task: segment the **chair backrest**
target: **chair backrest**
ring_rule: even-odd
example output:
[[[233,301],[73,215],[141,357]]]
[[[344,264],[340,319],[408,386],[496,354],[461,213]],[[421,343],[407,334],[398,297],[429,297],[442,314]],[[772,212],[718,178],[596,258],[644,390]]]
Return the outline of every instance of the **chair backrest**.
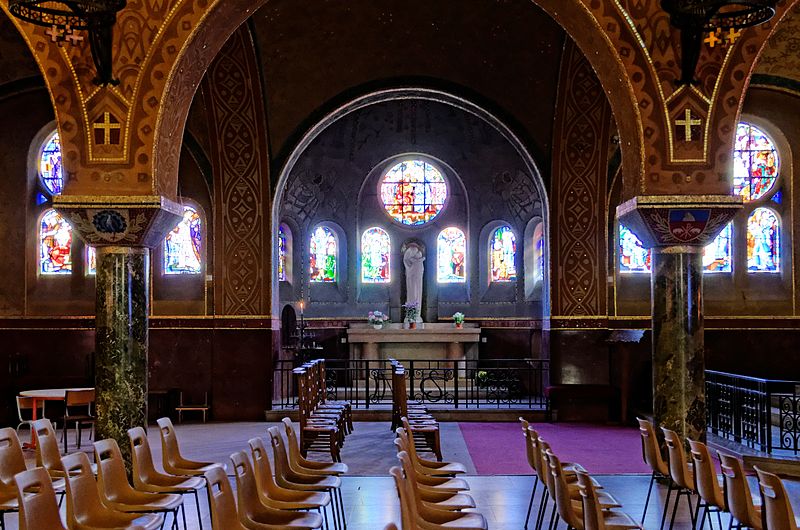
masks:
[[[395,466],[389,470],[394,480],[398,495],[400,500],[401,512],[401,527],[404,529],[412,529],[417,528],[417,520],[416,507],[410,496],[407,485],[407,480],[400,468]]]
[[[415,463],[419,461],[419,456],[417,451],[415,442],[409,422],[407,418],[404,415],[401,419],[407,444],[407,451],[413,462]]]
[[[537,471],[540,479],[548,490],[549,493],[554,496],[554,483],[552,474],[549,471],[549,460],[546,453],[551,449],[549,443],[539,437],[538,442],[538,464]]]
[[[151,448],[145,430],[141,427],[135,427],[127,431],[128,437],[131,445],[132,473],[134,484],[137,488],[141,488],[141,486],[148,483],[150,479],[158,474],[154,464]]]
[[[784,486],[779,477],[771,473],[766,472],[754,466],[758,476],[759,484],[762,500],[762,509],[766,528],[772,530],[797,530],[798,529],[791,505]]]
[[[14,484],[14,476],[27,470],[24,456],[20,442],[15,430],[12,428],[4,428],[0,430],[0,485],[12,489]]]
[[[22,410],[33,410],[34,399],[30,397],[21,396],[17,395],[16,398],[16,403],[18,415],[19,422],[23,422],[27,421],[22,416]]]
[[[605,530],[605,524],[601,508],[594,485],[589,475],[584,471],[578,470],[577,475],[578,482],[582,502],[584,530]]]
[[[208,485],[208,495],[213,529],[238,530],[248,530],[242,524],[239,519],[237,509],[236,502],[231,485],[226,474],[221,467],[214,467],[207,471],[204,475]]]
[[[546,455],[548,460],[549,472],[553,478],[554,494],[552,491],[556,504],[558,512],[560,516],[568,526],[578,530],[583,530],[583,517],[581,512],[577,512],[573,507],[569,487],[563,473],[561,464],[559,459],[552,451],[548,449]]]
[[[422,500],[419,492],[419,488],[416,479],[415,472],[413,465],[407,452],[403,451],[398,452],[397,457],[400,462],[403,473],[406,479],[406,488],[410,495],[410,502],[414,503],[417,512],[421,511]]]
[[[277,427],[270,427],[268,430],[271,440],[271,444],[273,448],[274,463],[276,475],[284,478],[289,473],[290,469],[286,448],[279,430]]]
[[[716,470],[707,447],[704,443],[692,440],[689,440],[691,456],[694,464],[694,477],[698,493],[702,499],[712,506],[722,509],[726,507],[723,492],[717,477]]]
[[[294,461],[300,461],[302,456],[300,450],[299,443],[290,418],[283,418],[282,421],[284,427],[290,458]]]
[[[18,495],[19,513],[19,530],[65,530],[62,523],[55,494],[49,474],[42,468],[36,468],[32,470],[21,472],[15,476]]]
[[[64,456],[63,462],[66,473],[67,511],[67,522],[70,529],[103,516],[107,511],[100,498],[97,483],[93,474],[88,457],[83,451]]]
[[[97,475],[98,489],[102,497],[109,499],[113,499],[118,498],[130,493],[133,489],[128,481],[124,461],[122,455],[116,440],[112,439],[104,439],[94,443],[95,453],[95,460],[97,464]]]
[[[181,454],[179,445],[175,430],[170,418],[165,417],[157,419],[160,435],[162,447],[162,456],[164,468],[168,473],[175,469],[182,467],[181,463],[185,460]]]
[[[639,426],[642,448],[642,454],[644,462],[655,472],[665,476],[669,475],[669,470],[666,463],[663,459],[655,429],[652,422],[641,418],[637,418]]]
[[[736,457],[718,452],[721,469],[725,483],[725,491],[727,508],[734,518],[742,524],[751,527],[760,524],[760,519],[755,509],[750,489],[745,476],[742,464]]]
[[[538,432],[529,425],[529,442],[532,447],[532,452],[531,457],[533,461],[533,468],[541,482],[546,486],[546,467],[543,462],[542,458],[541,444],[546,442],[540,438]]]
[[[85,406],[90,407],[95,401],[95,389],[88,389],[86,390],[67,390],[65,393],[65,404],[67,407],[74,406]]]
[[[679,486],[693,491],[695,487],[693,478],[689,469],[683,442],[675,432],[666,428],[662,427],[669,455],[669,469],[672,480]]]
[[[244,451],[239,451],[230,455],[236,480],[237,488],[238,507],[240,516],[248,519],[252,519],[261,503],[253,470],[248,457]]]
[[[57,436],[50,420],[42,418],[32,423],[32,429],[36,446],[36,466],[43,467],[53,476],[63,477],[65,473],[64,465],[62,462]]]
[[[267,452],[266,448],[261,438],[252,438],[247,442],[251,450],[251,455],[253,463],[253,470],[258,490],[262,496],[268,496],[278,488],[273,474],[272,467]]]
[[[529,422],[520,417],[519,420],[521,424],[522,431],[525,443],[527,461],[532,470],[536,473],[536,462],[534,456],[535,446],[532,442],[531,438],[531,434],[529,430]]]

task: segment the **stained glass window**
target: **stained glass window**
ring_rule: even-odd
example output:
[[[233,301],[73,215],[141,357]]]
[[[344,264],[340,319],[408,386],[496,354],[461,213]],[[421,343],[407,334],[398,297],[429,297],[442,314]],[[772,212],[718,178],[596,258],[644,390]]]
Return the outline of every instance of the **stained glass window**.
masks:
[[[46,211],[42,217],[40,227],[40,264],[39,271],[43,274],[69,274],[72,270],[71,250],[72,232],[70,225],[59,213],[51,209]]]
[[[623,225],[619,225],[619,243],[620,271],[624,273],[648,273],[651,269],[651,251],[645,247],[635,234]]]
[[[437,246],[437,281],[441,283],[464,283],[466,280],[466,268],[465,264],[466,252],[466,238],[463,231],[455,227],[448,227],[441,231],[438,237]]]
[[[61,194],[63,187],[62,159],[59,135],[55,130],[46,140],[43,144],[39,158],[39,173],[44,185],[52,195],[56,195]]]
[[[780,220],[772,210],[765,208],[758,208],[748,217],[747,230],[747,262],[749,271],[758,272],[778,272],[780,268],[780,241],[779,237],[780,227]]]
[[[96,275],[96,247],[86,246],[87,264],[87,273],[90,275]]]
[[[390,271],[389,267],[390,257],[390,237],[382,228],[374,227],[365,231],[362,236],[361,243],[361,274],[362,282],[367,283],[385,283],[390,281]]]
[[[280,226],[278,232],[278,242],[279,246],[278,253],[278,277],[279,281],[286,281],[287,277],[286,278],[287,242],[286,234],[282,225]]]
[[[331,229],[323,226],[318,226],[312,233],[310,240],[310,282],[332,282],[336,281],[337,264],[337,241]]]
[[[734,153],[734,193],[741,195],[745,201],[750,201],[760,198],[772,188],[776,181],[779,169],[779,157],[773,143],[763,131],[747,123],[740,123],[737,128]]]
[[[507,282],[516,280],[516,239],[513,232],[509,226],[501,226],[495,230],[490,243],[491,280],[494,282]]]
[[[196,210],[190,206],[184,206],[184,217],[173,230],[166,236],[164,244],[164,268],[165,274],[198,274],[202,271],[201,260],[202,230],[202,222],[200,216]]]
[[[534,282],[542,282],[544,279],[544,244],[543,223],[539,223],[534,230],[533,242],[534,246]]]
[[[383,178],[380,187],[380,196],[385,209],[394,220],[407,225],[420,225],[428,222],[435,218],[443,208],[447,195],[447,186],[441,173],[429,163],[421,160],[410,160],[399,163],[389,170]]]
[[[704,272],[731,272],[731,252],[732,230],[732,222],[726,225],[714,241],[705,247],[703,257]]]

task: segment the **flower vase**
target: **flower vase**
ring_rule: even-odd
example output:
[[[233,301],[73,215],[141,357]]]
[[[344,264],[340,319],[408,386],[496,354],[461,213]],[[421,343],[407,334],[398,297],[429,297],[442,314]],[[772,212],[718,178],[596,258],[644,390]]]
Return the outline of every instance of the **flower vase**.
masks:
[[[382,329],[383,325],[384,324],[373,324],[373,328],[377,330],[378,330]]]
[[[456,324],[455,322],[455,328],[458,329],[462,329],[463,327],[463,323],[461,323],[457,322]]]
[[[409,323],[409,329],[416,329],[417,327],[417,323],[416,321],[412,321],[410,322]]]

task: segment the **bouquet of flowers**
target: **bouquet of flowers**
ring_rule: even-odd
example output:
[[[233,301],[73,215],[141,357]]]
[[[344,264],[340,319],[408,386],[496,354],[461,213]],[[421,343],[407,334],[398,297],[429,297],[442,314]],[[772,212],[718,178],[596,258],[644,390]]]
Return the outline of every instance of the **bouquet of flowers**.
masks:
[[[461,325],[464,323],[465,317],[464,313],[460,312],[457,312],[452,315],[452,317],[456,325]]]
[[[380,326],[389,321],[389,317],[385,314],[379,311],[370,311],[368,314],[368,320],[370,324]]]
[[[416,303],[408,303],[403,306],[405,313],[405,320],[409,322],[416,322],[419,315],[419,309]]]

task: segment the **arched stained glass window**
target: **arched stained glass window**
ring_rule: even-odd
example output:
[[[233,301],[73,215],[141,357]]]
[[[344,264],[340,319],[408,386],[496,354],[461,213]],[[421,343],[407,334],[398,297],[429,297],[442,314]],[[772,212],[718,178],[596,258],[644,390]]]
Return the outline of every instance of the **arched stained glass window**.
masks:
[[[734,193],[741,195],[745,201],[755,200],[766,194],[773,186],[777,180],[779,168],[779,156],[773,143],[765,133],[756,127],[746,123],[740,123],[737,128],[734,153]]]
[[[96,275],[96,247],[86,246],[86,252],[87,274],[92,275]]]
[[[732,222],[726,225],[714,241],[705,247],[703,257],[704,272],[731,272]]]
[[[508,282],[516,280],[516,239],[512,229],[508,226],[502,226],[494,230],[490,243],[491,282]]]
[[[39,175],[45,188],[49,191],[51,195],[57,195],[61,193],[63,188],[62,156],[58,132],[54,131],[47,138],[42,146],[39,157],[38,166]]]
[[[544,278],[544,243],[543,223],[539,223],[534,230],[533,240],[534,250],[534,282],[543,282]]]
[[[758,208],[748,217],[747,228],[747,260],[748,270],[752,272],[780,272],[780,221],[776,213],[767,208]]]
[[[310,257],[310,282],[332,282],[336,281],[337,268],[338,248],[336,237],[330,228],[323,226],[318,226],[311,234],[309,247]]]
[[[286,281],[287,277],[286,273],[287,259],[287,241],[286,234],[282,225],[278,229],[278,281]]]
[[[466,282],[466,238],[463,231],[455,227],[448,227],[441,231],[438,237],[437,244],[437,281],[441,283],[462,283]]]
[[[651,251],[645,247],[638,237],[625,226],[620,224],[619,227],[619,243],[620,271],[624,273],[648,273],[651,269]]]
[[[39,264],[39,270],[41,274],[69,274],[72,270],[71,250],[72,238],[72,229],[66,220],[55,210],[50,209],[45,212],[41,218],[39,244],[40,249]]]
[[[396,221],[406,225],[421,225],[430,221],[438,215],[444,206],[447,195],[447,185],[439,170],[427,162],[420,160],[407,160],[399,163],[390,169],[383,178],[380,185],[380,195],[382,203],[388,214]]]
[[[164,274],[199,274],[202,270],[201,250],[202,246],[202,221],[198,212],[190,206],[184,206],[184,217],[173,230],[166,236],[164,244]]]
[[[390,281],[390,238],[386,231],[378,227],[368,228],[362,235],[361,242],[361,274],[362,282],[367,283],[386,283]]]

